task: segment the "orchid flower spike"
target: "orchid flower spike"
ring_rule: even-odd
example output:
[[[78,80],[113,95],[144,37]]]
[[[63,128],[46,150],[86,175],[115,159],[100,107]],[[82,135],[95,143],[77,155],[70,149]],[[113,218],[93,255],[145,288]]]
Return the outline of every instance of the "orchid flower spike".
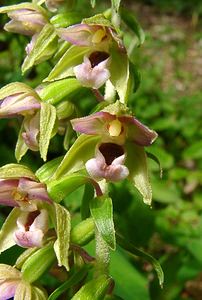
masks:
[[[31,180],[27,178],[23,178],[13,179],[0,179],[0,204],[3,205],[15,207],[20,207],[22,211],[26,211],[31,212],[37,210],[37,207],[39,203],[44,201],[48,203],[52,203],[48,195],[45,185],[42,183]]]

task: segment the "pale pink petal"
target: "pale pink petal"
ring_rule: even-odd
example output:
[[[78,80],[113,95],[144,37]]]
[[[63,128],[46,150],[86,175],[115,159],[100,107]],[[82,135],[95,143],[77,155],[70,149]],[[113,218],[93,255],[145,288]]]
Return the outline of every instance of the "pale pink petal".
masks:
[[[97,148],[96,157],[96,158],[91,159],[86,162],[86,169],[90,176],[96,180],[107,179],[105,180],[114,182],[122,180],[126,178],[129,174],[128,168],[125,166],[123,164],[125,160],[125,155],[122,155],[114,159],[111,164],[107,164],[104,156]]]
[[[98,112],[89,116],[81,118],[79,118],[71,120],[72,125],[74,130],[78,132],[83,133],[90,135],[99,135],[108,134],[106,130],[106,124],[107,124],[112,121],[116,118],[115,116],[107,112]]]
[[[41,106],[38,100],[37,100],[32,96],[27,95],[24,93],[21,93],[17,94],[7,97],[1,101],[0,106],[0,118],[2,118],[19,115],[29,114],[33,114],[35,110],[40,109]]]
[[[35,44],[36,40],[37,39],[39,34],[37,33],[33,35],[30,42],[28,43],[25,49],[25,50],[27,54],[27,55],[31,55],[30,54]]]
[[[32,117],[27,117],[24,121],[24,126],[25,132],[22,133],[22,136],[25,142],[29,149],[30,149],[33,151],[38,151],[39,149],[39,144],[38,139],[40,123],[40,113],[38,112]]]
[[[43,243],[43,240],[44,236],[48,229],[48,214],[46,210],[42,209],[41,211],[27,212],[23,212],[17,220],[18,231],[17,229],[14,234],[14,239],[15,241],[19,246],[27,248],[28,247],[41,247]]]
[[[94,25],[80,24],[76,24],[63,29],[58,29],[57,32],[60,38],[69,42],[72,44],[80,46],[92,46],[92,38],[93,34],[101,27],[98,25]]]
[[[40,247],[42,246],[43,242],[44,233],[40,230],[37,230],[33,232],[27,231],[22,231],[18,230],[14,233],[14,237],[15,243],[21,247],[25,248]]]
[[[131,116],[120,116],[122,117],[118,117],[119,121],[126,125],[127,129],[127,133],[128,139],[133,141],[137,144],[141,146],[148,146],[152,144],[157,137],[158,136],[156,132],[150,129],[135,118]]]
[[[19,191],[23,192],[28,194],[28,198],[31,200],[41,200],[49,202],[51,202],[51,201],[48,195],[45,184],[27,179],[25,178],[20,178],[18,187]]]
[[[32,232],[33,232],[39,229],[43,231],[43,233],[46,233],[48,229],[48,214],[46,210],[45,209],[41,209],[43,210],[40,210],[40,214],[35,218],[33,223],[31,225],[29,230]]]
[[[10,206],[15,207],[13,206],[18,206],[17,202],[13,199],[13,190],[15,190],[17,188],[18,184],[18,180],[12,179],[14,180],[0,180],[0,204],[3,205]]]
[[[104,61],[103,61],[94,67],[91,66],[91,62],[90,61],[86,56],[83,63],[75,67],[74,68],[74,72],[76,77],[84,87],[90,87],[96,89],[100,88],[109,78],[110,77],[110,73],[107,67],[109,60],[108,58]]]
[[[7,300],[13,297],[14,297],[16,289],[19,283],[19,280],[7,280],[2,283],[0,283],[0,300]]]

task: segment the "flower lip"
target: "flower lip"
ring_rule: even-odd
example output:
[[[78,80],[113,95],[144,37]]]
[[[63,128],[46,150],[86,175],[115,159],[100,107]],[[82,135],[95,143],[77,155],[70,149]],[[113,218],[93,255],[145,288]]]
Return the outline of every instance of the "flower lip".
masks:
[[[99,51],[94,51],[96,52],[92,52],[89,57],[90,63],[91,63],[91,67],[94,68],[96,66],[101,62],[109,58],[109,54],[107,52]]]
[[[124,150],[123,147],[117,144],[113,143],[102,143],[99,147],[100,152],[101,152],[105,159],[105,161],[108,166],[111,165],[114,160],[119,157],[123,155],[124,154]]]
[[[39,214],[40,216],[40,211],[38,210],[34,211],[33,211],[28,214],[28,216],[26,224],[24,225],[25,227],[25,231],[29,231],[30,227],[34,221],[37,217]]]

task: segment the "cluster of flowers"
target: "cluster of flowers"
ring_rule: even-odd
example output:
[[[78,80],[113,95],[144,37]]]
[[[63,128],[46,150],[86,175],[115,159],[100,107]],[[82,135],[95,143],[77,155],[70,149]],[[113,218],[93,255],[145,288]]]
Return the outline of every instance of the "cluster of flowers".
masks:
[[[30,36],[31,40],[25,49],[27,56],[24,62],[24,71],[37,64],[55,55],[59,60],[43,84],[34,89],[25,84],[19,83],[11,83],[0,90],[0,118],[23,117],[22,125],[16,147],[16,157],[18,162],[28,149],[35,151],[40,151],[41,156],[45,161],[50,140],[61,128],[71,124],[72,128],[80,135],[64,157],[49,172],[50,162],[48,162],[46,170],[47,176],[38,177],[26,167],[19,164],[6,165],[0,169],[0,204],[15,207],[5,222],[0,233],[0,247],[2,252],[15,244],[25,248],[41,248],[53,240],[55,251],[59,265],[67,266],[62,257],[60,243],[61,226],[67,223],[67,213],[65,208],[55,203],[51,193],[51,180],[59,181],[70,174],[82,173],[104,194],[103,183],[122,181],[127,178],[132,181],[143,197],[145,203],[151,204],[151,188],[149,182],[147,166],[147,159],[144,147],[152,144],[157,137],[157,133],[144,125],[132,115],[126,104],[128,96],[130,83],[129,61],[125,47],[116,29],[104,15],[98,15],[88,19],[84,19],[80,24],[74,24],[65,28],[59,28],[60,24],[53,18],[49,20],[47,11],[40,5],[44,2],[51,11],[55,11],[61,1],[37,1],[33,3],[25,3],[0,8],[0,13],[7,13],[11,21],[5,25],[5,30]],[[55,88],[54,84],[59,83],[64,91],[69,90],[68,79],[78,83],[78,87],[90,88],[100,102],[104,103],[103,108],[88,116],[77,118],[74,108],[69,113],[70,102],[65,113],[63,96],[58,100],[54,102],[54,97],[51,93]],[[5,265],[0,265],[0,299],[17,298],[22,284],[30,284],[19,270]],[[47,294],[40,288],[33,285],[31,293],[41,293],[41,299],[47,299]],[[56,234],[52,234],[50,214],[54,215]],[[105,95],[101,94],[100,90],[105,84]],[[58,221],[57,213],[61,210],[59,214],[63,221]]]

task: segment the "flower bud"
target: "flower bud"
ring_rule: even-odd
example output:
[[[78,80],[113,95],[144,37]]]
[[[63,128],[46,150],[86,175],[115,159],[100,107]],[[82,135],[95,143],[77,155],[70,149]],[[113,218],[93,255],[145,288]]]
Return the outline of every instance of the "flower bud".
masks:
[[[8,17],[12,20],[6,24],[4,28],[7,31],[21,34],[31,36],[40,31],[46,23],[47,22],[43,15],[38,11],[30,9],[17,9],[19,10],[15,10],[8,12]]]

